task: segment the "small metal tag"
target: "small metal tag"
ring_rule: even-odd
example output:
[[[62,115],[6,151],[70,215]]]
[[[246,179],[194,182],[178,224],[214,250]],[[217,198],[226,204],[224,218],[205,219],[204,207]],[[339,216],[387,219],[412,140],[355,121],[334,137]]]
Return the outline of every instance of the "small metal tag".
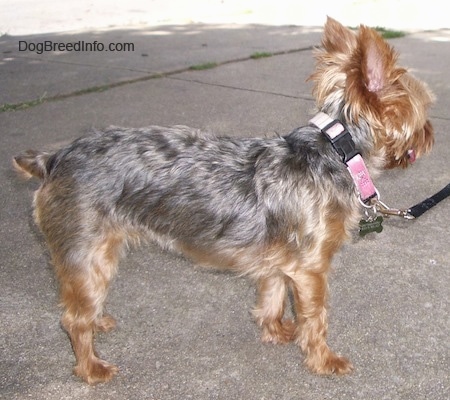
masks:
[[[383,218],[382,216],[378,216],[375,218],[361,219],[359,223],[359,233],[361,237],[362,237],[369,233],[374,232],[380,233],[383,229],[382,222],[383,222]]]

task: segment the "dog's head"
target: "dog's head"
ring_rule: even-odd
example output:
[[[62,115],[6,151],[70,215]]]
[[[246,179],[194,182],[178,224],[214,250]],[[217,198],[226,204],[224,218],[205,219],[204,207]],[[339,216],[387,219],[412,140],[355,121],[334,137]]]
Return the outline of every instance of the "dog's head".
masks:
[[[324,29],[321,48],[316,51],[317,66],[310,78],[315,83],[313,92],[319,109],[327,112],[328,108],[339,109],[345,123],[358,125],[362,118],[370,127],[375,150],[384,157],[384,168],[404,167],[431,149],[434,139],[433,129],[426,113],[435,98],[427,85],[414,77],[404,68],[397,66],[398,55],[389,44],[373,29],[363,26],[357,31],[350,30],[329,17]]]

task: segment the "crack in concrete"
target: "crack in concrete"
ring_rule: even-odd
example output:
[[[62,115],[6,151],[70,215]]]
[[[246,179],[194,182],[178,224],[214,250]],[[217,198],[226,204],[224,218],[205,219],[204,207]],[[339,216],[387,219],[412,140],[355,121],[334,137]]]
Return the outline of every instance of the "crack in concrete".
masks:
[[[175,75],[192,70],[192,66],[187,67],[165,72],[155,73],[136,78],[128,79],[103,85],[98,85],[74,91],[69,93],[53,95],[48,97],[44,95],[36,99],[13,104],[5,103],[0,106],[0,112],[6,112],[27,109],[47,102],[63,100],[69,98],[97,92],[101,92],[125,85],[161,78],[168,78],[182,80],[186,79],[180,78],[174,78]],[[185,81],[196,83],[207,84],[214,86],[246,91],[263,93],[299,99],[312,100],[312,97],[295,96],[279,93],[267,91],[259,91],[254,89],[235,87],[229,85],[225,85],[209,83],[193,80],[187,80]],[[266,53],[271,55],[262,58],[272,57],[300,52],[313,50],[314,46],[308,46],[301,48]],[[213,68],[217,68],[224,65],[254,60],[251,54],[250,56],[217,62]],[[47,62],[60,63],[75,65],[84,65],[90,67],[102,68],[95,65],[84,64],[80,63],[74,63],[61,61],[47,60]],[[147,71],[141,71],[133,69],[125,69],[136,72],[149,72]],[[33,57],[21,57],[31,59]],[[118,69],[113,67],[109,69]]]
[[[313,96],[301,95],[293,95],[277,92],[262,90],[248,88],[229,85],[209,82],[202,81],[198,79],[191,79],[172,76],[166,77],[169,79],[187,82],[191,83],[195,83],[209,86],[225,88],[235,90],[272,95],[295,99],[300,99],[310,101],[314,101]]]

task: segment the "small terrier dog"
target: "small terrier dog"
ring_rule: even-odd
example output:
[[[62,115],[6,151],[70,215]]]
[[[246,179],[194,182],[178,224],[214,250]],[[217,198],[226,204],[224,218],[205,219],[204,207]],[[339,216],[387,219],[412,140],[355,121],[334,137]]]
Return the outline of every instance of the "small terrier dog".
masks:
[[[376,192],[363,197],[369,173],[373,175],[385,168],[406,167],[414,158],[429,151],[433,143],[433,130],[426,114],[434,98],[427,86],[397,65],[397,55],[375,30],[362,26],[354,32],[329,17],[325,25],[321,48],[316,50],[317,67],[310,77],[319,114],[311,123],[282,137],[268,138],[246,138],[218,137],[183,126],[130,129],[112,127],[81,138],[55,153],[29,151],[14,158],[15,167],[28,176],[43,180],[34,197],[34,216],[47,241],[60,286],[61,304],[63,308],[62,324],[70,337],[76,359],[75,374],[91,384],[108,381],[119,371],[117,367],[99,358],[94,349],[94,336],[97,331],[107,332],[115,327],[115,319],[102,312],[109,285],[127,245],[153,238],[166,248],[182,253],[198,264],[226,269],[249,275],[257,281],[257,303],[253,313],[262,330],[262,341],[274,343],[296,342],[304,353],[306,366],[318,374],[347,374],[354,368],[347,359],[334,353],[327,345],[327,276],[333,256],[358,223],[361,203],[370,205]],[[283,318],[289,290],[293,293],[295,319]],[[355,158],[368,167],[354,173],[349,162]]]

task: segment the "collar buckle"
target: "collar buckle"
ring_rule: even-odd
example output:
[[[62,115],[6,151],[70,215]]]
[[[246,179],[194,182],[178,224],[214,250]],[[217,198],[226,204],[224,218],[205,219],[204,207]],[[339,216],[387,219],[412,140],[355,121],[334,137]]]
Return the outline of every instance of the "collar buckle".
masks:
[[[322,112],[318,112],[309,122],[319,128],[331,143],[333,147],[341,157],[342,160],[351,175],[359,193],[361,201],[366,204],[370,204],[373,200],[379,198],[378,193],[372,181],[367,168],[361,155],[356,146],[348,129],[338,120],[333,120],[330,116]]]
[[[338,152],[342,159],[343,163],[346,163],[358,154],[360,153],[356,148],[356,146],[350,133],[347,129],[341,122],[337,120],[333,120],[332,122],[320,130],[328,137],[328,138],[336,151]]]

